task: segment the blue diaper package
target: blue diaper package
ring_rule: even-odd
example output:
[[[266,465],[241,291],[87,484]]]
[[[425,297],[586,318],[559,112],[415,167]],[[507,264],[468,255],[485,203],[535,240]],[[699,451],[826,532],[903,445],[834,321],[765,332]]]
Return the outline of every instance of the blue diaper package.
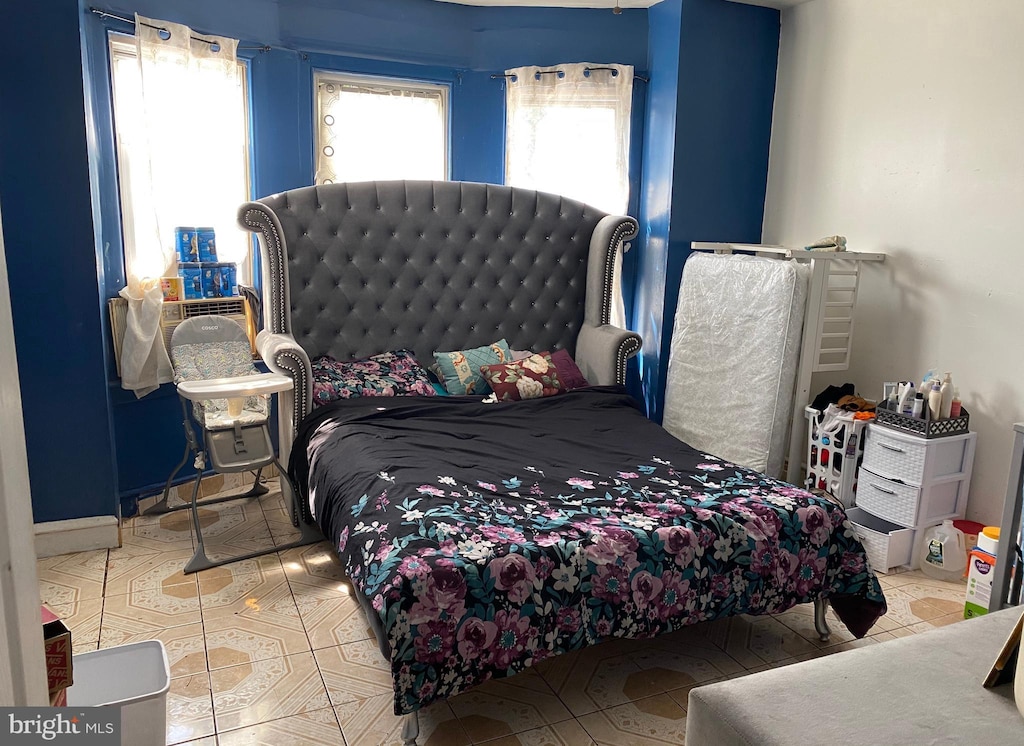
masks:
[[[224,279],[225,296],[238,296],[237,279],[237,265],[234,263],[223,262],[221,266]]]
[[[198,246],[198,252],[199,262],[218,262],[214,228],[210,227],[199,227],[195,228]]]
[[[196,231],[194,227],[175,227],[175,243],[178,260],[179,263],[193,263],[199,261],[199,252]]]
[[[179,263],[178,268],[178,273],[183,281],[184,300],[190,300],[199,299],[204,298],[202,274],[202,267],[200,263],[194,262]]]

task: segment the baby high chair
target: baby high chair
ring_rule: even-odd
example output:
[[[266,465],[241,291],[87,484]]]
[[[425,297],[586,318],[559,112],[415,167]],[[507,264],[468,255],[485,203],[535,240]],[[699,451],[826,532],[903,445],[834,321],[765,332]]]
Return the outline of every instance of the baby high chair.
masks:
[[[188,319],[176,327],[171,338],[170,355],[182,408],[186,445],[184,456],[168,479],[161,500],[144,514],[150,515],[191,508],[197,546],[194,555],[183,571],[189,573],[322,540],[308,513],[296,501],[297,490],[273,451],[268,425],[271,395],[292,387],[291,378],[277,374],[259,374],[253,363],[250,344],[244,331],[234,320],[221,316],[209,315]],[[217,472],[224,473],[257,470],[253,487],[248,492],[202,501],[202,506],[237,499],[257,497],[268,492],[260,477],[263,467],[274,464],[288,488],[292,522],[300,531],[300,538],[289,543],[213,561],[207,557],[199,513],[198,493],[206,462]],[[192,453],[196,474],[190,502],[175,506],[169,504],[170,487],[176,475],[186,464]],[[201,429],[204,437],[200,440],[193,426],[193,420]]]

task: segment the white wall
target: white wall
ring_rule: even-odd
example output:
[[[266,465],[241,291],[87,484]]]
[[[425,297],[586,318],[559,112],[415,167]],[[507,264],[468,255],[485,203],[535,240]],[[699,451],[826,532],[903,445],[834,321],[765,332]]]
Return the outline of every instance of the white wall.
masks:
[[[856,321],[854,362],[849,372],[815,379],[814,393],[828,382],[852,380],[867,397],[878,398],[883,380],[921,377],[929,367],[952,371],[979,440],[967,517],[998,525],[1006,489],[1013,422],[1024,421],[1024,48],[1024,0],[816,0],[784,11],[763,237],[765,243],[798,244],[837,232],[848,237],[850,250],[884,251],[890,259],[865,273]]]

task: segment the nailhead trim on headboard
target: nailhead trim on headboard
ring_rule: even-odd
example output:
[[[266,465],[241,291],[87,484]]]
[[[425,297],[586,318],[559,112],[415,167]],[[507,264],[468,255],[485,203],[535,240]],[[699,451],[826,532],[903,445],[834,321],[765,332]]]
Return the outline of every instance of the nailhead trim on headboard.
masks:
[[[629,222],[623,222],[617,226],[610,239],[605,258],[604,283],[604,290],[602,298],[601,324],[611,324],[611,303],[614,292],[614,270],[616,253],[621,242],[636,235],[638,231],[638,225],[634,220]]]

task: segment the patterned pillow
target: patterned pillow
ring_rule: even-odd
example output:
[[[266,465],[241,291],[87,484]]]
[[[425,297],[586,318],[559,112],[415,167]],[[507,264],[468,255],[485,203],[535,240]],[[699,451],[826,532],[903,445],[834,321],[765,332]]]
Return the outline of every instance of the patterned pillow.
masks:
[[[312,361],[313,383],[313,405],[318,406],[337,400],[363,396],[387,396],[410,395],[435,396],[436,392],[430,382],[426,371],[420,366],[411,352],[403,349],[379,354],[360,360],[340,362],[328,356],[321,356]]]
[[[551,357],[557,370],[564,390],[572,390],[577,388],[589,386],[589,383],[573,359],[566,350],[560,349],[551,353]],[[534,355],[534,352],[527,350],[512,350],[513,361],[520,361]]]
[[[472,349],[447,352],[434,352],[434,358],[439,368],[446,390],[453,395],[486,395],[492,391],[481,374],[481,366],[508,362],[513,359],[506,340],[502,339],[492,344]]]
[[[544,397],[562,393],[565,389],[560,379],[550,352],[541,352],[522,360],[508,363],[482,366],[481,372],[494,391],[499,401],[514,401]]]

